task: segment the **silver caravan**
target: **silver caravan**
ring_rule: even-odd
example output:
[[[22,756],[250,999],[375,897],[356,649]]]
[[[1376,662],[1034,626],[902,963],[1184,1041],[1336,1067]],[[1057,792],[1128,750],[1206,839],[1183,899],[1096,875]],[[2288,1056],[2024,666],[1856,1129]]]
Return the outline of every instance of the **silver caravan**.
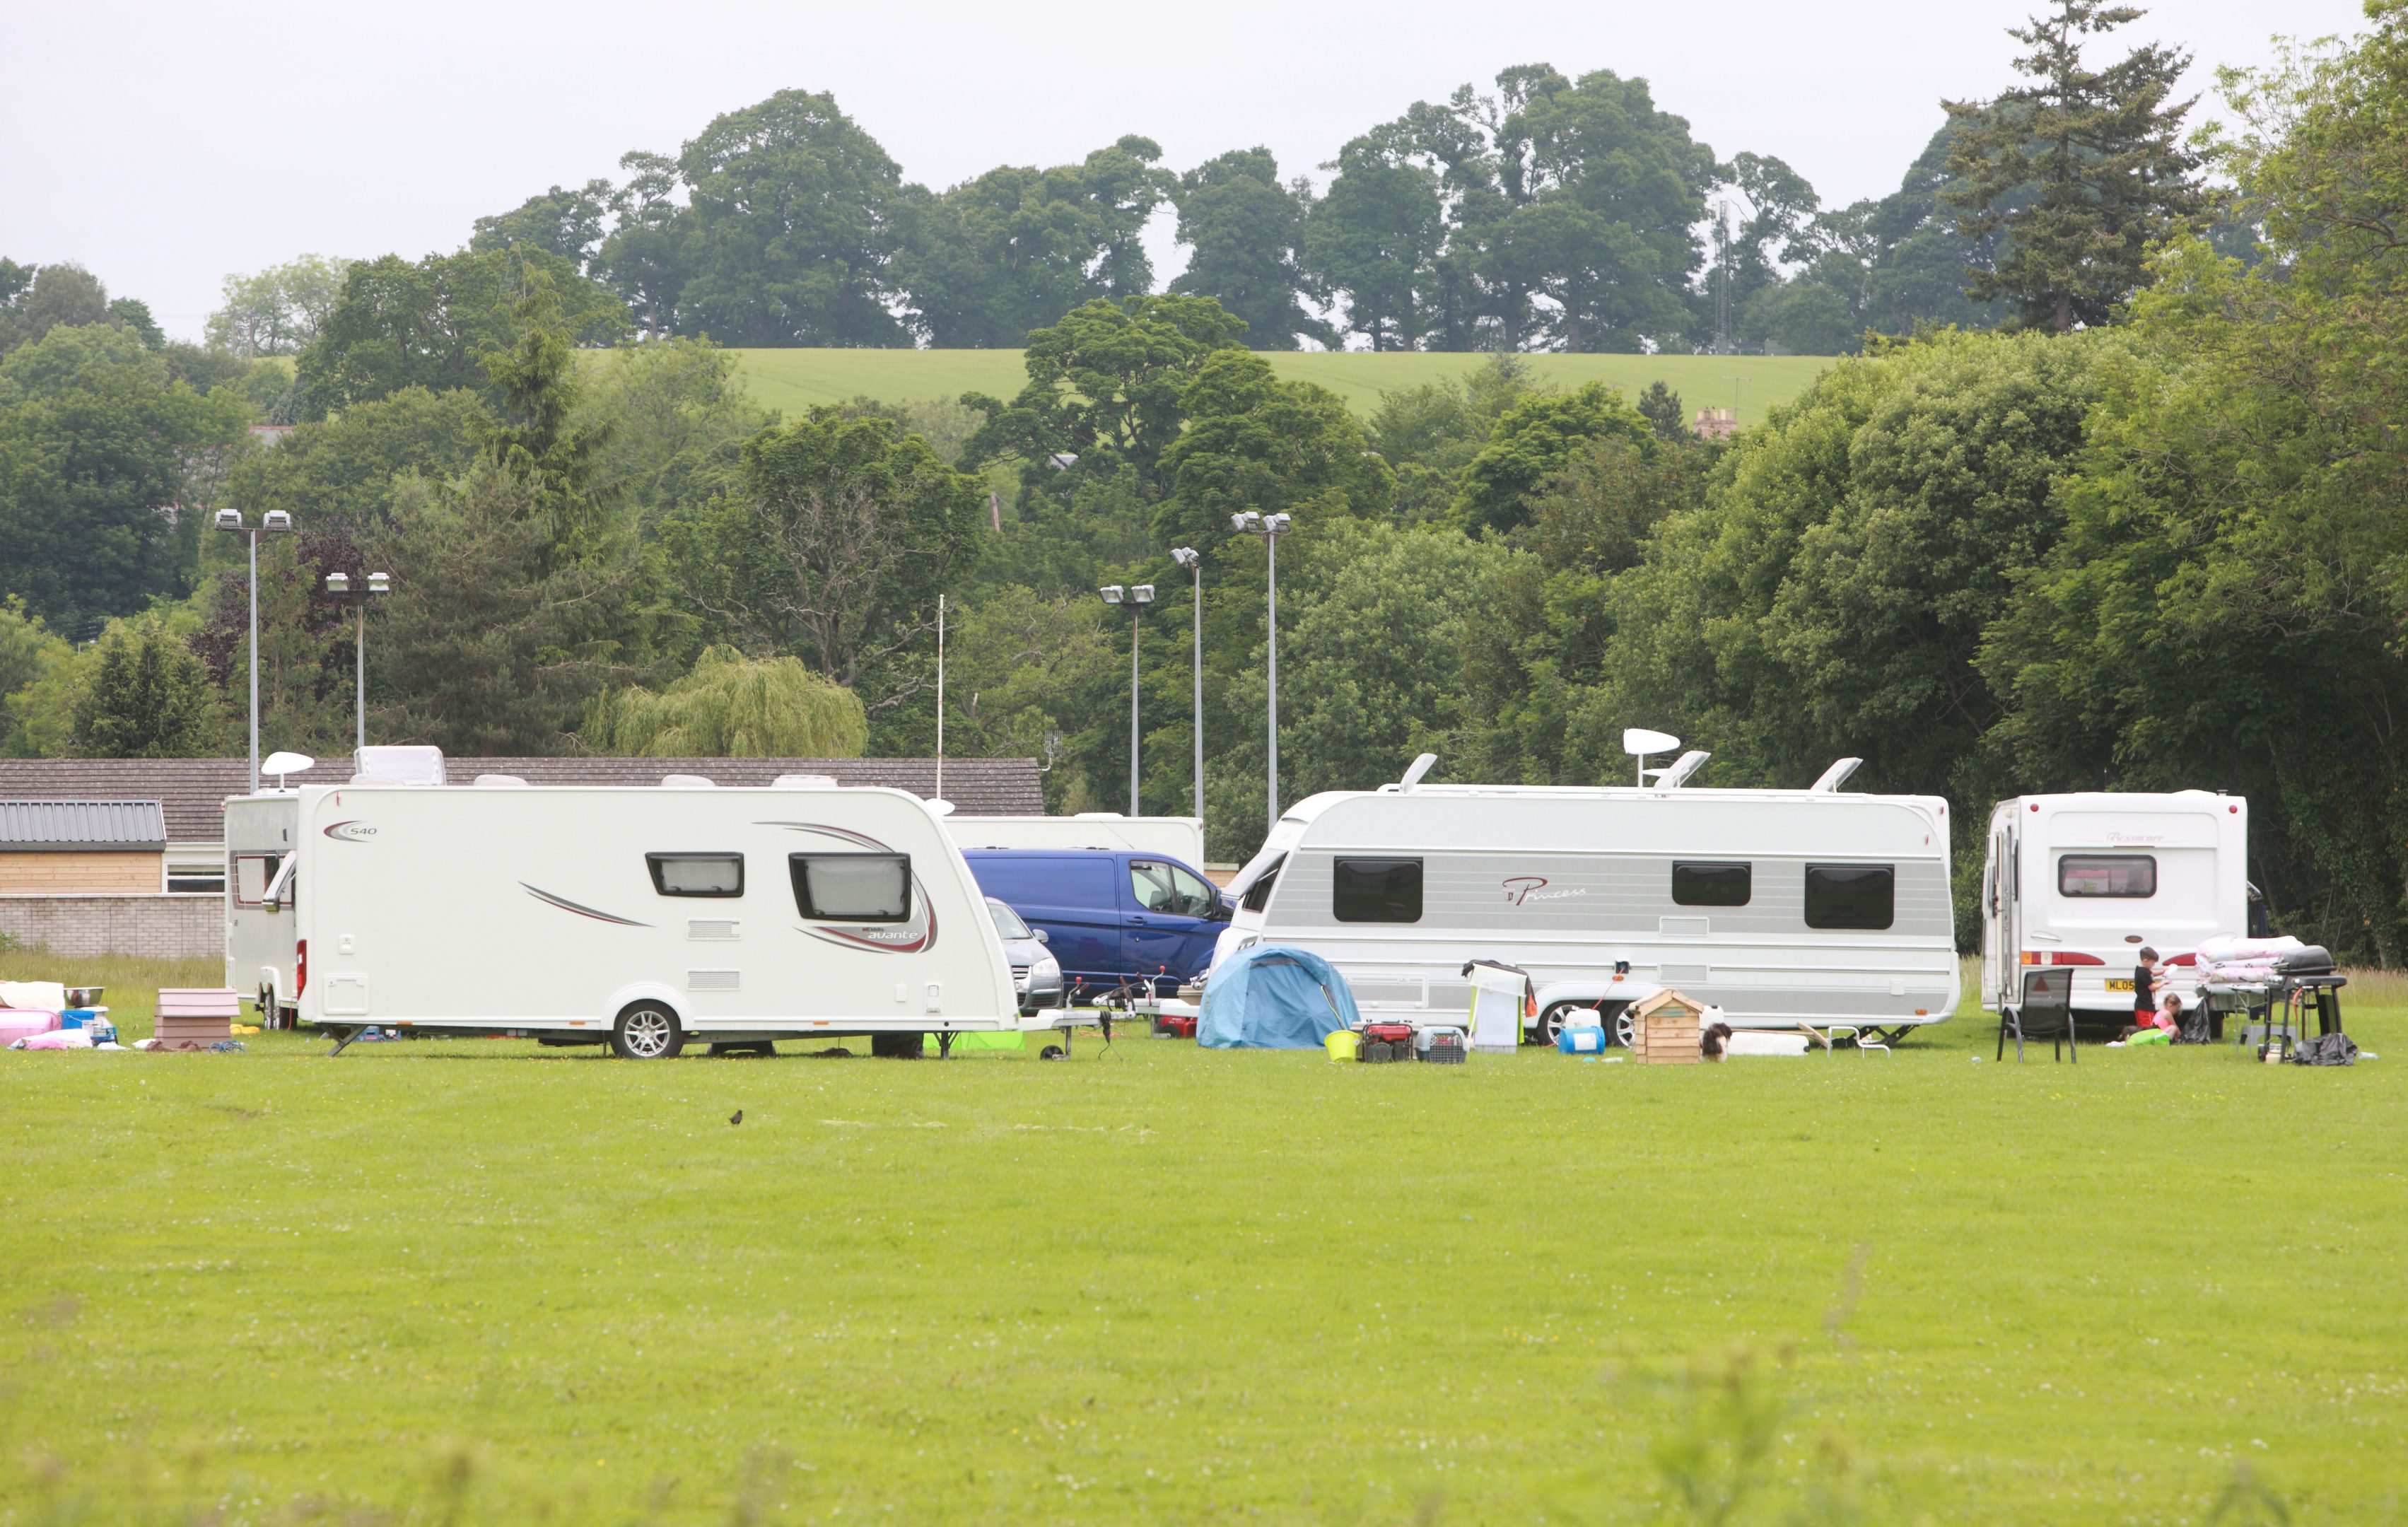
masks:
[[[321,1028],[497,1031],[560,1043],[606,1043],[629,1059],[674,1056],[689,1040],[741,1049],[785,1039],[869,1034],[878,1049],[917,1053],[923,1034],[1018,1029],[1059,1020],[1059,1014],[1023,1019],[997,931],[964,860],[925,801],[896,790],[820,787],[723,788],[672,775],[658,788],[535,788],[488,776],[468,788],[353,781],[230,801],[229,817],[283,818],[292,845],[261,898],[292,923],[290,949],[244,952],[237,986],[274,981],[277,1001]],[[229,878],[229,929],[247,928],[246,882]]]
[[[1952,930],[1946,804],[1937,797],[1839,792],[1851,760],[1808,790],[1679,788],[1704,754],[1692,754],[1654,787],[1401,785],[1313,795],[1293,806],[1229,888],[1240,904],[1215,956],[1261,940],[1304,947],[1338,965],[1366,1013],[1464,1013],[1471,998],[1463,965],[1475,957],[1525,968],[1536,986],[1534,1026],[1549,1036],[1570,1006],[1602,1005],[1607,1014],[1664,986],[1721,1006],[1734,1027],[1846,1024],[1897,1031],[1946,1019],[1956,1005],[1960,982]]]
[[[2019,999],[2023,966],[2072,966],[2071,1002],[2076,1010],[2117,1014],[2131,1010],[2138,949],[2152,946],[2169,963],[2187,964],[2197,945],[2213,935],[2263,933],[2252,924],[2246,866],[2248,804],[2244,797],[2194,790],[2172,792],[2084,792],[2022,796],[1998,803],[1991,816],[1982,892],[1982,1005],[1991,1010]]]

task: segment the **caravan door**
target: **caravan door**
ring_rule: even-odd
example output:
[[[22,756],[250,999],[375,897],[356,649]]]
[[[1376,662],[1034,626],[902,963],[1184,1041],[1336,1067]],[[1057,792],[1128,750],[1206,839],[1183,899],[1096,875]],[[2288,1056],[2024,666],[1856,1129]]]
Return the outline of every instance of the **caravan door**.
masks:
[[[1993,1010],[2014,1002],[2021,982],[2018,918],[2021,887],[2018,870],[2019,840],[2012,809],[1994,820],[1982,892],[1984,923],[1982,978],[1985,1005]]]

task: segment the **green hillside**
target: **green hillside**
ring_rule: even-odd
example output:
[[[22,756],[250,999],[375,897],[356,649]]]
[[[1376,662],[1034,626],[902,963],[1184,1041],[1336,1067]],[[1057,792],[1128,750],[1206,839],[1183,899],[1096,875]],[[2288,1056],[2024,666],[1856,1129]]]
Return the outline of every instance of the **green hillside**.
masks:
[[[1018,350],[784,349],[735,350],[754,397],[792,415],[809,407],[864,395],[889,403],[954,396],[970,390],[1008,397],[1025,381]],[[1689,408],[1736,405],[1742,425],[1758,422],[1766,407],[1796,396],[1833,358],[1536,354],[1526,357],[1542,378],[1560,387],[1602,380],[1633,394],[1658,378],[1672,386]],[[1282,376],[1312,380],[1340,394],[1360,412],[1375,407],[1380,393],[1468,372],[1486,360],[1480,354],[1408,352],[1271,353],[1267,357]]]

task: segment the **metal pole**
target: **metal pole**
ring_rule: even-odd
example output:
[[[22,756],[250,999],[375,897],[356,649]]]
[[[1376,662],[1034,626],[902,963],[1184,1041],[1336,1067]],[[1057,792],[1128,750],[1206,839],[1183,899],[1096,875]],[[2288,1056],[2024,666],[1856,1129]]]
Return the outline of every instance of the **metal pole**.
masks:
[[[259,655],[257,649],[259,632],[257,598],[257,529],[246,531],[249,546],[250,583],[249,610],[250,633],[249,690],[249,756],[250,793],[259,793]]]
[[[1275,831],[1280,816],[1280,799],[1278,750],[1276,580],[1276,547],[1278,535],[1266,536],[1268,554],[1268,826]]]
[[[365,749],[365,594],[355,607],[355,664],[356,749]]]
[[[944,754],[944,717],[946,596],[940,592],[937,634],[936,782],[935,790],[936,799],[944,799],[942,781]]]
[[[1130,606],[1132,618],[1131,748],[1128,816],[1140,816],[1140,681],[1139,650],[1141,606]]]
[[[1193,692],[1193,732],[1194,812],[1200,825],[1204,816],[1204,755],[1201,735],[1202,694],[1200,558],[1192,572],[1194,597]]]

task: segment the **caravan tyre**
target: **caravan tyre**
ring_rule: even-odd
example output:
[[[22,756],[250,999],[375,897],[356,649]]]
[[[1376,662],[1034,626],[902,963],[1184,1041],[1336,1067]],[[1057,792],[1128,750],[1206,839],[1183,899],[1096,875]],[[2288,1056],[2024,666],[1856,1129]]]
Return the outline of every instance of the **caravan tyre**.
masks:
[[[682,1049],[685,1035],[675,1013],[662,1003],[646,1002],[631,1005],[617,1017],[610,1038],[611,1052],[620,1059],[645,1060],[675,1058]]]
[[[1530,1032],[1530,1042],[1555,1049],[1570,1011],[1588,1005],[1570,1002],[1552,1004],[1542,1011]]]

